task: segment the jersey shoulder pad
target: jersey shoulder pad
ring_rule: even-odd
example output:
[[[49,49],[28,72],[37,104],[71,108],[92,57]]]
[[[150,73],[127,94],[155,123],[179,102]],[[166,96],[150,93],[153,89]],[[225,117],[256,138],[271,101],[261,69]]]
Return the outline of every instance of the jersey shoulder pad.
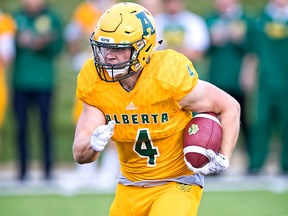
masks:
[[[146,69],[146,74],[150,80],[156,80],[158,86],[160,86],[164,90],[168,90],[175,96],[176,100],[180,100],[182,98],[192,90],[196,84],[198,80],[198,74],[194,68],[192,62],[186,57],[182,54],[172,50],[168,49],[169,50],[164,50],[155,52],[153,56],[149,65]]]
[[[182,54],[170,49],[166,50],[163,50],[155,52],[149,64],[148,71],[149,76],[153,76],[153,77],[170,85],[175,86],[180,86],[183,82],[191,80],[198,79],[198,74],[195,69],[191,61],[186,57]]]

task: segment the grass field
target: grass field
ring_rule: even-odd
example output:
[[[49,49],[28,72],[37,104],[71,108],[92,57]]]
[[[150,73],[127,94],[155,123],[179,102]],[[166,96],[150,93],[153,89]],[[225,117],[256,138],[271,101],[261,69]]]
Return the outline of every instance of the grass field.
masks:
[[[264,191],[241,191],[237,192],[208,192],[204,193],[202,201],[199,212],[199,216],[288,216],[288,209],[287,205],[288,201],[288,193],[280,193],[280,194]]]
[[[109,207],[113,199],[114,194],[92,194],[88,195],[63,196],[59,195],[43,195],[37,196],[33,195],[9,196],[0,196],[0,214],[4,216],[20,216],[24,215],[31,216],[82,216],[86,215],[101,216],[109,215]],[[288,193],[274,193],[266,191],[243,191],[239,192],[204,192],[202,202],[199,211],[199,216],[288,216],[288,209],[287,205],[288,201]]]

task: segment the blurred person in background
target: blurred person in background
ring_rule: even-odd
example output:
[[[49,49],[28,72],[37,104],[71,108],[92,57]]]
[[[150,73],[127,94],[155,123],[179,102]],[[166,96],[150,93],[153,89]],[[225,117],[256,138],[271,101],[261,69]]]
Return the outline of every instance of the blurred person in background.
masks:
[[[51,129],[53,93],[55,85],[55,61],[61,49],[63,40],[62,35],[61,23],[55,12],[48,6],[44,0],[21,0],[21,7],[14,15],[17,27],[16,38],[16,52],[12,77],[12,87],[14,99],[14,108],[16,120],[17,134],[17,144],[19,168],[18,172],[20,180],[27,180],[28,159],[31,148],[28,131],[28,114],[35,106],[38,110],[40,115],[40,124],[39,129],[41,131],[42,153],[44,178],[47,180],[51,179],[54,158],[53,157],[53,135]],[[33,109],[33,120],[35,120],[34,115],[38,114]],[[39,130],[32,127],[32,132]]]
[[[161,12],[162,12],[163,5],[162,4],[162,0],[148,0],[150,1],[144,0],[138,0],[137,3],[141,5],[147,9],[148,9],[150,13],[154,16],[155,16]]]
[[[159,47],[160,49],[164,49],[168,48],[173,49],[183,54],[189,58],[193,63],[197,63],[202,57],[209,45],[209,36],[207,28],[205,22],[202,17],[185,9],[185,0],[162,0],[162,12],[155,16],[155,21],[158,33],[157,40],[163,40],[163,43]]]
[[[82,67],[85,61],[93,56],[92,50],[88,40],[87,40],[91,35],[103,11],[104,11],[117,1],[115,0],[86,0],[79,3],[76,7],[70,21],[67,25],[64,32],[64,36],[71,59],[71,65],[75,74],[78,74]],[[101,177],[102,187],[105,183],[108,187],[113,183],[114,185],[115,180],[119,173],[119,168],[118,155],[116,149],[115,144],[111,143],[102,156],[101,154],[101,160],[90,164],[81,165],[77,164],[77,169],[83,180],[85,175],[87,181],[93,180],[92,176],[96,174],[99,178]],[[83,108],[82,101],[75,97],[72,112],[73,122],[76,124]]]
[[[93,28],[97,22],[101,15],[101,11],[98,7],[97,2],[92,0],[87,0],[82,2],[77,5],[69,22],[65,28],[64,33],[64,37],[68,50],[69,54],[71,58],[71,64],[72,68],[76,75],[77,75],[86,59],[92,56],[92,53],[88,42],[85,38],[89,37],[93,31]],[[74,105],[72,112],[73,121],[76,123],[79,117],[82,110],[82,102],[75,98]]]
[[[105,10],[111,5],[115,3],[115,0],[86,0],[79,3],[74,10],[73,14],[70,20],[65,29],[64,33],[64,37],[71,59],[71,64],[72,68],[77,75],[80,70],[82,66],[86,59],[93,55],[89,44],[86,38],[89,38],[94,29],[94,28],[102,13]],[[76,123],[79,117],[82,110],[82,103],[75,98],[75,101],[72,113],[74,122]]]
[[[2,139],[2,130],[5,118],[6,111],[8,99],[8,90],[6,80],[6,72],[14,56],[15,52],[14,40],[15,30],[15,24],[13,18],[8,14],[3,12],[0,7],[0,149],[1,151]]]
[[[75,9],[73,13],[72,17],[70,21],[66,27],[64,33],[64,37],[67,44],[69,53],[71,57],[72,62],[71,63],[73,68],[77,74],[80,70],[82,66],[84,61],[92,55],[88,41],[85,38],[90,36],[93,31],[93,28],[97,22],[101,15],[100,9],[96,1],[91,0],[87,0],[78,4]],[[75,121],[77,121],[80,113],[75,113]]]
[[[209,65],[208,66],[208,78],[210,82],[224,90],[236,99],[241,106],[241,132],[246,153],[249,147],[250,137],[250,129],[247,121],[247,117],[246,113],[248,109],[246,103],[248,101],[248,97],[251,92],[251,87],[247,86],[247,81],[252,81],[251,75],[255,74],[256,66],[256,57],[252,53],[247,51],[245,44],[245,39],[248,33],[248,29],[251,25],[253,21],[244,11],[238,0],[214,0],[214,10],[205,19],[209,30],[210,40],[210,46],[206,53],[208,58]]]
[[[269,154],[271,148],[269,145],[275,132],[281,143],[279,153],[281,172],[288,174],[288,138],[287,140],[288,129],[288,63],[287,59],[288,55],[288,0],[270,0],[265,7],[260,15],[256,20],[255,25],[249,37],[247,46],[258,55],[258,72],[254,84],[256,93],[255,106],[252,122],[251,145],[249,152],[250,160],[248,169],[250,174],[258,174],[264,171],[263,167]]]

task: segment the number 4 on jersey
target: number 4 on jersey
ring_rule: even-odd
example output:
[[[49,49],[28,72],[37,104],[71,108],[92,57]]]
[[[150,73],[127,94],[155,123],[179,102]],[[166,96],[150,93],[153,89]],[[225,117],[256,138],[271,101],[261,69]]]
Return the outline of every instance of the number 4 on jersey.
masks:
[[[152,167],[156,166],[156,157],[159,156],[158,147],[153,146],[153,142],[151,140],[150,136],[149,129],[139,129],[137,134],[136,141],[134,145],[134,150],[139,156],[143,158],[147,158],[147,165],[148,167]]]

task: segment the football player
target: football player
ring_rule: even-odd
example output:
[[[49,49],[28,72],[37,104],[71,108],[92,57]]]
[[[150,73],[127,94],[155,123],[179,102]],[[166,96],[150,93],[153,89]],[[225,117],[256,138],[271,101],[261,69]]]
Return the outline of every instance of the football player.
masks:
[[[157,51],[156,32],[154,20],[150,12],[139,4],[125,2],[116,4],[102,15],[90,39],[94,57],[86,61],[78,77],[77,86],[77,96],[83,103],[84,108],[77,124],[73,146],[73,153],[75,161],[81,164],[95,161],[110,139],[116,142],[119,156],[121,174],[119,175],[115,198],[110,210],[110,216],[127,216],[131,215],[144,216],[164,216],[173,215],[186,216],[197,215],[204,184],[204,175],[226,170],[229,166],[229,161],[238,138],[240,109],[239,105],[235,99],[213,85],[198,79],[198,75],[189,59],[173,50],[167,50]],[[220,154],[209,151],[206,156],[211,159],[207,167],[198,169],[186,165],[183,158],[182,134],[185,127],[191,119],[191,112],[204,112],[211,111],[218,114],[223,128],[223,139]]]
[[[5,113],[7,105],[7,94],[8,96],[7,89],[5,71],[7,67],[11,62],[15,54],[14,39],[16,28],[13,18],[9,15],[1,11],[1,8],[0,11],[0,131],[2,127],[4,122]],[[0,143],[1,145],[1,141],[0,139]]]

